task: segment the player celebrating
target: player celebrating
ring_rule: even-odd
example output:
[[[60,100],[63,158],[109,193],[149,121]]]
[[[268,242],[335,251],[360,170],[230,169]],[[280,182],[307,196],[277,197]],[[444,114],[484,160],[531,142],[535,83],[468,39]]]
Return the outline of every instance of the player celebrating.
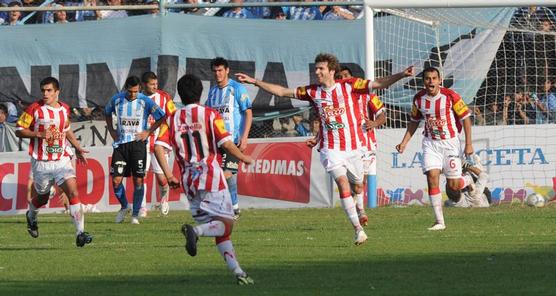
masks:
[[[355,230],[354,244],[358,245],[362,244],[367,240],[367,236],[360,224],[351,191],[357,194],[362,192],[363,172],[361,158],[365,148],[362,128],[363,118],[358,102],[361,94],[369,94],[373,88],[382,88],[387,87],[399,79],[413,74],[413,67],[408,68],[403,72],[382,79],[380,83],[356,78],[334,81],[335,73],[339,71],[339,63],[336,57],[330,54],[318,54],[315,59],[315,73],[319,84],[290,89],[277,85],[258,80],[241,73],[236,74],[240,82],[252,84],[276,96],[285,97],[290,97],[311,102],[321,119],[321,127],[319,139],[319,147],[321,162],[327,171],[335,181],[339,189],[342,207]]]
[[[165,116],[164,111],[153,101],[148,97],[140,93],[140,81],[138,77],[132,76],[126,79],[124,87],[126,90],[115,95],[105,107],[105,117],[108,130],[114,141],[114,150],[111,163],[111,173],[114,192],[122,207],[116,217],[116,223],[122,223],[129,210],[125,190],[122,183],[123,177],[133,176],[134,189],[133,200],[132,224],[139,224],[139,213],[144,194],[144,187],[143,180],[145,173],[145,165],[147,154],[147,138],[164,122]],[[156,120],[147,130],[147,122],[150,114]],[[117,119],[117,131],[113,129],[112,118],[113,113]]]
[[[219,251],[230,269],[236,277],[238,285],[253,284],[253,280],[242,270],[239,264],[230,238],[234,221],[234,214],[231,200],[223,170],[219,164],[220,155],[217,149],[221,148],[228,154],[247,164],[251,163],[252,159],[241,152],[232,141],[231,135],[226,131],[224,121],[215,110],[198,105],[203,88],[200,79],[192,75],[185,75],[178,82],[178,91],[184,106],[168,119],[169,129],[161,131],[160,136],[155,145],[155,154],[164,173],[171,185],[179,185],[179,181],[173,176],[164,154],[165,145],[160,145],[161,141],[168,143],[173,147],[181,171],[183,188],[188,198],[192,215],[198,225],[194,227],[188,224],[182,225],[182,232],[186,238],[186,249],[189,255],[195,256],[197,252],[197,241],[199,236],[214,237]]]
[[[92,236],[84,231],[84,219],[83,210],[78,195],[75,171],[69,154],[66,148],[67,143],[66,138],[75,148],[77,158],[84,162],[83,153],[88,152],[81,148],[79,143],[75,138],[71,130],[69,118],[69,106],[59,101],[60,88],[58,80],[52,77],[48,77],[39,82],[42,95],[42,99],[30,105],[20,117],[17,122],[16,136],[23,138],[30,138],[29,153],[31,157],[32,174],[34,179],[34,185],[37,195],[32,198],[26,215],[28,232],[34,238],[39,237],[37,216],[40,208],[48,202],[51,189],[54,183],[60,187],[69,199],[70,214],[76,229],[76,246],[81,247],[92,242]]]
[[[157,129],[154,133],[149,136],[148,144],[147,165],[147,171],[151,168],[155,174],[159,188],[160,196],[160,202],[155,205],[159,207],[162,215],[167,215],[169,210],[168,198],[169,188],[167,181],[154,155],[154,147],[155,141],[161,129],[167,128],[167,126],[163,123],[161,127]],[[158,80],[156,74],[152,72],[146,72],[142,75],[143,93],[153,100],[165,112],[166,116],[172,115],[177,110],[170,95],[163,91],[158,89]],[[140,211],[140,216],[146,216],[146,199],[144,195]],[[172,149],[169,145],[165,151],[166,159],[168,159],[168,152]],[[155,121],[152,115],[149,118],[149,125],[152,125]]]
[[[431,67],[425,69],[422,74],[425,88],[417,93],[414,97],[410,116],[411,120],[401,143],[396,146],[398,152],[403,153],[407,144],[418,127],[420,120],[424,120],[424,136],[422,144],[423,150],[423,171],[427,177],[428,191],[436,220],[429,230],[442,230],[446,229],[442,208],[442,198],[439,183],[440,172],[443,172],[447,180],[447,185],[451,190],[458,191],[468,186],[470,182],[468,178],[463,178],[462,174],[460,154],[461,150],[458,135],[462,128],[462,122],[465,135],[465,147],[464,152],[467,157],[473,153],[471,134],[471,127],[470,112],[466,104],[456,92],[440,86],[441,82],[440,73],[436,68]]]
[[[367,182],[367,175],[376,176],[376,155],[377,143],[375,133],[375,128],[379,127],[385,123],[386,117],[384,112],[384,104],[376,94],[362,94],[359,100],[359,107],[362,113],[363,119],[362,129],[363,129],[364,140],[367,150],[363,155],[363,170],[364,174],[363,181],[363,187],[365,187]],[[366,226],[368,222],[368,218],[365,211],[364,202],[364,191],[355,195],[356,207],[357,212],[361,225]],[[343,79],[349,79],[353,78],[350,68],[343,66],[340,71],[340,77]]]
[[[216,109],[223,117],[227,130],[232,136],[233,142],[239,147],[240,151],[244,151],[247,146],[248,137],[252,122],[252,118],[251,101],[244,86],[241,84],[229,78],[229,70],[228,61],[221,57],[217,57],[211,61],[211,66],[217,85],[213,86],[209,91],[208,98],[205,104],[209,107]],[[235,219],[239,218],[240,212],[237,194],[237,172],[239,165],[239,161],[223,152],[223,160],[222,164],[230,192],[234,209]]]

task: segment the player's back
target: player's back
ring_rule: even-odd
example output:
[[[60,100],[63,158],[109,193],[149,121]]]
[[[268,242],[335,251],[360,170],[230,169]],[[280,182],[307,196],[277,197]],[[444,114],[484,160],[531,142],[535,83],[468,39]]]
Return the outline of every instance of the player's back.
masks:
[[[218,112],[210,108],[195,104],[190,104],[176,111],[174,115],[169,118],[169,133],[168,138],[175,151],[178,163],[180,167],[184,183],[188,187],[197,190],[218,191],[226,188],[226,184],[223,172],[220,166],[221,156],[218,152],[218,146],[227,141],[231,141],[231,137],[224,127],[224,123]],[[164,141],[165,136],[161,134],[161,137]]]

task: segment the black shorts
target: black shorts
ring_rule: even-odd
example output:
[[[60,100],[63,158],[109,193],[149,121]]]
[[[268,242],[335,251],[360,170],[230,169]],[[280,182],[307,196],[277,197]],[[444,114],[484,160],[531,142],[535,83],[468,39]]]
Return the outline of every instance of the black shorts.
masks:
[[[240,161],[239,160],[239,159],[231,155],[226,153],[222,150],[221,149],[222,157],[222,169],[225,171],[230,171],[233,173],[231,174],[236,174],[238,170]]]
[[[146,141],[134,141],[118,145],[118,147],[114,149],[111,162],[110,174],[113,176],[122,176],[127,177],[131,176],[138,177],[144,177],[146,173],[147,143]]]

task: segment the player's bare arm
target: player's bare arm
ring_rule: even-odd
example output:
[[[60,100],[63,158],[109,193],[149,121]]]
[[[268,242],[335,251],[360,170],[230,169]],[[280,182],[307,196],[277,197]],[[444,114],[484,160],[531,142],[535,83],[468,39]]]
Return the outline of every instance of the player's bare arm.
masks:
[[[375,120],[371,120],[367,118],[365,118],[366,129],[369,130],[382,126],[386,121],[386,117],[384,112],[383,112],[379,114]]]
[[[240,140],[238,144],[238,146],[241,152],[245,151],[247,147],[248,142],[248,138],[252,123],[253,117],[252,111],[251,109],[247,109],[244,114],[245,118],[245,124],[243,134],[240,138]]]
[[[15,134],[16,134],[17,137],[24,138],[46,138],[46,133],[45,131],[41,132],[35,131],[30,131],[32,130],[25,128],[27,129],[16,130]]]
[[[66,132],[66,138],[75,149],[76,155],[77,160],[83,164],[87,164],[86,158],[84,156],[85,153],[89,153],[89,151],[81,147],[80,143],[77,139],[70,127]],[[69,126],[69,121],[68,123],[68,128]]]
[[[294,98],[295,96],[295,89],[291,89],[283,87],[279,85],[274,84],[265,82],[254,78],[242,73],[236,73],[235,75],[238,80],[242,83],[251,84],[256,86],[276,96]]]
[[[221,148],[225,150],[226,152],[227,153],[235,157],[246,164],[250,164],[254,161],[253,160],[250,155],[243,154],[235,144],[231,141],[225,141],[221,146]]]
[[[472,155],[474,151],[472,143],[471,128],[472,125],[470,117],[468,117],[463,120],[463,126],[465,137],[465,143],[464,154],[467,156]]]
[[[409,66],[409,67],[404,70],[404,71],[391,75],[379,78],[372,82],[372,88],[375,89],[382,89],[387,88],[391,85],[400,80],[406,77],[414,76],[415,75],[414,70],[414,66]]]
[[[146,141],[150,135],[154,133],[158,128],[161,124],[165,122],[166,118],[164,115],[163,117],[153,123],[149,129],[150,130],[140,132],[135,134],[135,137],[136,141]]]
[[[165,176],[168,181],[168,185],[172,188],[178,188],[180,184],[179,180],[174,176],[172,172],[166,159],[165,152],[165,147],[161,145],[155,144],[154,150],[155,156]]]
[[[396,146],[396,150],[400,153],[403,153],[405,149],[407,144],[417,129],[419,124],[418,122],[410,121],[408,124],[407,128],[401,143]]]
[[[107,126],[108,131],[111,136],[113,140],[113,141],[117,141],[118,137],[118,135],[116,131],[113,127],[113,123],[112,116],[111,114],[105,116],[105,119]]]

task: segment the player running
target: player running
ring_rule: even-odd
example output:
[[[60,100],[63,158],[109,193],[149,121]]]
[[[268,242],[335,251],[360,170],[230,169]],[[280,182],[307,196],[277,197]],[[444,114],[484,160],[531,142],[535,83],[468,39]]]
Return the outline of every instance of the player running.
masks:
[[[66,104],[59,101],[60,86],[58,80],[52,77],[48,77],[39,82],[42,95],[42,99],[30,105],[20,117],[17,122],[16,136],[23,138],[30,138],[29,153],[31,157],[32,174],[37,195],[32,198],[26,215],[28,232],[34,239],[39,236],[37,216],[40,208],[48,202],[52,186],[56,184],[63,190],[69,201],[70,215],[76,229],[76,246],[81,247],[92,242],[92,236],[84,231],[84,218],[83,209],[78,196],[75,170],[71,162],[71,158],[68,152],[66,139],[75,147],[77,160],[84,161],[83,153],[89,152],[81,148],[71,129],[69,118],[69,108]]]
[[[414,96],[410,119],[404,136],[401,143],[396,146],[398,153],[404,153],[407,144],[417,129],[420,121],[424,119],[424,137],[422,142],[423,156],[423,171],[427,177],[428,191],[436,220],[429,229],[433,231],[443,230],[446,228],[442,209],[442,198],[439,186],[440,173],[444,173],[447,180],[447,185],[451,190],[458,191],[466,187],[471,183],[469,178],[463,178],[460,158],[461,150],[458,135],[463,127],[465,135],[465,144],[464,155],[469,156],[473,153],[470,112],[466,104],[455,91],[440,86],[441,80],[439,69],[430,67],[423,70],[424,89],[420,91]]]
[[[182,225],[182,232],[186,238],[185,247],[189,255],[195,256],[197,252],[197,243],[198,237],[215,237],[216,246],[230,269],[236,277],[238,285],[253,284],[253,280],[241,268],[238,261],[230,238],[234,222],[234,214],[230,195],[222,168],[219,163],[221,159],[219,148],[224,150],[228,154],[247,164],[252,163],[252,158],[242,153],[235,145],[230,134],[226,131],[224,122],[217,111],[199,104],[203,88],[200,79],[192,75],[185,75],[178,82],[178,92],[185,107],[181,108],[172,116],[168,118],[169,129],[162,131],[155,145],[155,151],[156,157],[170,185],[174,186],[179,185],[179,181],[173,176],[165,157],[164,152],[165,145],[160,142],[165,142],[173,147],[176,158],[180,167],[182,184],[189,201],[191,214],[198,225],[194,226],[187,224]]]

